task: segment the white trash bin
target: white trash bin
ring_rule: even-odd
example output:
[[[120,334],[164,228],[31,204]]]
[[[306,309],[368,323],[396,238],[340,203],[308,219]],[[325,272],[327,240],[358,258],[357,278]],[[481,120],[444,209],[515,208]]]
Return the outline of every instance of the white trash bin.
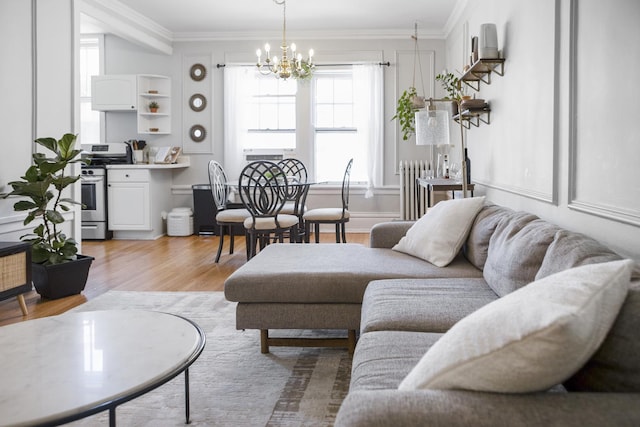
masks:
[[[193,234],[193,214],[191,209],[187,207],[182,207],[178,208],[174,208],[167,216],[167,234],[170,236],[188,236]]]

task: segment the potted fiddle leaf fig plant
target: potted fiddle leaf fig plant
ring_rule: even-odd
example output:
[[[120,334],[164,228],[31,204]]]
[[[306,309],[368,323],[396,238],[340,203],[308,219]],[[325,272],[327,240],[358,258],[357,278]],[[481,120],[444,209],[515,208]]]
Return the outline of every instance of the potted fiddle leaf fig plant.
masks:
[[[53,299],[78,294],[84,289],[93,257],[78,254],[77,242],[63,233],[62,228],[65,221],[63,213],[71,210],[72,206],[81,203],[63,196],[64,191],[80,179],[80,175],[68,175],[68,165],[81,162],[88,163],[89,161],[80,157],[81,150],[75,148],[76,135],[66,134],[59,140],[50,137],[35,139],[36,143],[52,152],[55,156],[49,157],[43,153],[37,152],[32,155],[33,163],[20,180],[8,182],[13,191],[0,195],[4,198],[11,196],[18,196],[24,198],[14,204],[14,210],[28,213],[23,225],[27,225],[38,220],[32,234],[22,235],[21,240],[30,243],[32,248],[32,277],[35,288],[42,297]]]

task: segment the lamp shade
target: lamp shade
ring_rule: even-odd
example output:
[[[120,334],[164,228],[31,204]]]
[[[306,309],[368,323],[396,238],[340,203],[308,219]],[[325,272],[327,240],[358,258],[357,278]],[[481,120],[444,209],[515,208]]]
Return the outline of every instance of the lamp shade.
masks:
[[[449,113],[445,110],[420,110],[415,113],[416,133],[416,145],[442,145],[450,143],[449,124]]]

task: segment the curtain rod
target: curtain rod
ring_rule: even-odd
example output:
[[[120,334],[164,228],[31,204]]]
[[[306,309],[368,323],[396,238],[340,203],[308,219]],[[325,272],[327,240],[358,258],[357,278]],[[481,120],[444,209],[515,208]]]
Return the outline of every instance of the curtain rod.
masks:
[[[358,65],[361,63],[338,63],[334,64],[315,64],[316,67],[320,67],[339,66],[345,66]],[[391,65],[389,61],[385,62],[378,62],[377,65],[382,66],[389,66]],[[218,63],[220,64],[216,64],[216,68],[220,69],[226,67],[226,64],[224,64]],[[238,64],[241,66],[254,66],[256,65],[252,65]],[[368,62],[362,62],[364,63],[362,64],[366,63]]]

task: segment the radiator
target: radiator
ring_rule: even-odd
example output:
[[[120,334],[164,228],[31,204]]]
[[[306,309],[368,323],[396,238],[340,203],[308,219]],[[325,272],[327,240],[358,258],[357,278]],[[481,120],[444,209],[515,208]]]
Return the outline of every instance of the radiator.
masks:
[[[403,220],[415,220],[420,218],[426,211],[426,188],[417,185],[416,178],[420,177],[427,167],[427,162],[422,160],[413,160],[409,161],[400,161],[399,169],[400,179],[400,218]]]

